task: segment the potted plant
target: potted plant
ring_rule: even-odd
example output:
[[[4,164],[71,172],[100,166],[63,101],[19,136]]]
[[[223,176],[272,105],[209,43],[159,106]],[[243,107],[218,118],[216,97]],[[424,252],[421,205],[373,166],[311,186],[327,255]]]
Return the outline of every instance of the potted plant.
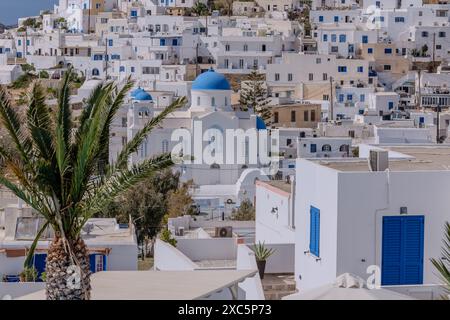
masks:
[[[34,282],[36,281],[38,277],[38,273],[36,269],[33,267],[26,267],[20,274],[20,281],[23,282]]]
[[[253,252],[254,250],[257,265],[260,277],[262,279],[264,278],[265,268],[267,259],[276,251],[272,248],[266,248],[264,243],[259,242],[259,243],[254,245],[253,248]]]

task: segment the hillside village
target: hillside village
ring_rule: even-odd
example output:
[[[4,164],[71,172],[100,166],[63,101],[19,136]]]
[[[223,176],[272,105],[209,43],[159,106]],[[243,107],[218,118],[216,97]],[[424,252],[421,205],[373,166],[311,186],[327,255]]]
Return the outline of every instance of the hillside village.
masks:
[[[102,174],[115,167],[126,172],[168,153],[174,164],[145,179],[85,220],[78,233],[86,247],[86,264],[91,276],[91,299],[272,300],[332,299],[437,300],[449,294],[450,279],[440,276],[450,269],[450,249],[442,242],[450,228],[450,5],[447,1],[419,0],[257,0],[253,1],[161,0],[60,0],[53,8],[18,20],[16,27],[5,28],[0,34],[0,83],[5,91],[0,94],[1,123],[0,130],[2,175],[9,178],[20,169],[9,166],[5,150],[16,143],[7,124],[10,108],[30,121],[29,107],[41,103],[57,116],[64,103],[70,106],[74,129],[81,128],[101,89],[120,101],[111,120],[103,158],[91,173],[92,183],[102,182]],[[45,299],[49,292],[49,265],[53,269],[52,240],[60,235],[34,207],[1,181],[0,202],[0,299]],[[37,236],[36,246],[28,267],[24,264]],[[92,120],[86,128],[102,120],[91,111]],[[116,189],[113,183],[104,195]],[[42,100],[35,96],[42,89]]]

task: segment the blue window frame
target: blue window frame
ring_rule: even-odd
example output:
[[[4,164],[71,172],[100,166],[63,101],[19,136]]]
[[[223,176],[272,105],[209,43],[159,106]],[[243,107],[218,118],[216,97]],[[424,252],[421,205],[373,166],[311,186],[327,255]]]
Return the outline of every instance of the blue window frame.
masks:
[[[385,52],[384,50],[385,54],[392,54],[392,48],[385,48]]]
[[[332,34],[331,37],[331,42],[337,42],[337,35],[336,34]]]
[[[341,73],[346,73],[347,71],[347,66],[338,66],[338,72]]]
[[[373,48],[368,48],[368,54],[373,54]]]
[[[125,72],[125,67],[124,66],[120,66],[119,71],[120,72]]]
[[[388,104],[388,109],[391,110],[394,108],[394,102],[390,101]]]
[[[423,279],[424,240],[424,216],[384,216],[382,223],[382,244],[381,281],[382,285],[402,285],[423,284]]]
[[[326,42],[328,41],[328,36],[329,35],[325,34],[323,36],[323,41]]]
[[[120,55],[116,54],[112,54],[111,56],[111,60],[120,60]]]
[[[339,102],[342,103],[344,102],[344,94],[339,94]]]
[[[363,44],[367,44],[368,42],[368,36],[367,35],[363,35],[362,38],[362,42]]]
[[[22,45],[22,39],[21,41],[19,38],[18,43],[19,46]]]
[[[345,34],[341,34],[339,37],[339,42],[341,43],[345,43],[346,41],[346,35]]]
[[[101,271],[106,271],[106,256],[102,254],[91,254],[89,255],[90,265],[90,271],[93,273]]]
[[[316,153],[317,151],[317,145],[315,144],[311,144],[310,147],[310,153]]]
[[[365,96],[366,95],[362,94],[360,96],[360,102],[365,102]]]
[[[334,22],[339,22],[339,16],[334,16]]]
[[[357,72],[362,73],[364,72],[364,67],[362,66],[358,66],[357,68]]]
[[[347,97],[347,101],[352,101],[353,99],[353,95],[352,94],[348,94]]]
[[[108,44],[111,48],[113,45],[113,39],[109,39],[108,42]]]
[[[137,11],[136,10],[132,10],[131,13],[131,17],[137,17]]]
[[[172,42],[172,46],[178,46],[178,39],[173,39]]]
[[[323,16],[319,16],[319,22],[323,22],[324,21],[324,17]]]
[[[425,124],[425,118],[424,117],[420,117],[419,119],[419,123],[423,124],[424,122]]]
[[[26,43],[29,47],[30,44],[30,40],[27,40]]]
[[[316,256],[316,257],[320,257],[320,211],[319,209],[312,206],[310,208],[310,243],[309,250],[310,248],[310,253]]]
[[[135,67],[131,67],[131,72],[134,73],[135,71]]]
[[[160,39],[160,46],[165,46],[166,44],[166,39]]]
[[[94,57],[94,61],[98,61],[103,60],[103,56],[99,54],[95,54]]]
[[[405,18],[403,17],[395,17],[395,23],[404,23],[405,22]]]

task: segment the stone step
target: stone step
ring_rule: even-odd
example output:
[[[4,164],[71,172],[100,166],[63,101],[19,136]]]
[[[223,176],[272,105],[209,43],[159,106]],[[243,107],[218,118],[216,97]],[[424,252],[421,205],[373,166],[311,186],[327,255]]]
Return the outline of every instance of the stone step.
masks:
[[[280,299],[291,294],[293,294],[297,292],[296,290],[284,291],[273,290],[269,290],[264,292],[266,300],[282,300]]]

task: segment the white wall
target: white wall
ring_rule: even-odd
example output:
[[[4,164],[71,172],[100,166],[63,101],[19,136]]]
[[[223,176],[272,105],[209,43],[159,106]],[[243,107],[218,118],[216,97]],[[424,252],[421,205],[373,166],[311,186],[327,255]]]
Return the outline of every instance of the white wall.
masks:
[[[307,290],[333,281],[340,274],[350,272],[365,279],[369,276],[366,272],[368,266],[374,265],[381,266],[382,222],[383,216],[399,216],[401,207],[407,207],[408,215],[423,215],[425,219],[424,240],[424,261],[423,284],[440,283],[430,259],[441,257],[441,250],[445,222],[450,220],[448,193],[450,189],[450,171],[358,172],[340,172],[310,161],[299,159],[297,163],[297,192],[296,219],[301,228],[297,228],[295,253],[296,259],[296,279],[299,290]],[[307,253],[309,246],[309,209],[311,205],[320,210],[320,260]]]
[[[246,280],[239,284],[240,288],[245,291],[245,300],[265,300],[264,294],[259,273],[251,278],[246,279]],[[236,270],[258,270],[257,268],[255,256],[254,252],[245,245],[243,244],[239,244],[237,250],[237,263]]]
[[[232,260],[236,259],[237,246],[236,242],[236,238],[221,238],[201,239],[197,239],[179,238],[177,244],[177,249],[185,255],[192,261],[209,260]]]
[[[154,267],[156,270],[167,271],[190,270],[193,270],[199,267],[182,253],[171,245],[161,240],[157,239],[155,243],[154,254]]]
[[[323,167],[313,162],[301,159],[297,159],[296,168],[297,168],[296,187],[297,192],[295,209],[296,215],[296,234],[295,255],[296,259],[295,268],[295,278],[298,290],[306,290],[333,282],[336,278],[337,252],[337,199],[338,177],[337,172],[331,169]],[[320,256],[321,260],[317,261],[315,256],[305,252],[309,252],[310,222],[310,205],[320,209]]]
[[[281,244],[294,243],[295,232],[289,221],[291,208],[290,195],[280,190],[263,183],[258,183],[256,186],[256,238],[256,242],[264,242],[267,244]],[[271,213],[272,208],[278,208],[278,215]]]
[[[265,272],[269,274],[286,273],[295,273],[295,244],[291,244],[266,244],[266,248],[271,248],[275,250],[272,256],[267,259]]]
[[[430,284],[440,283],[430,259],[441,257],[441,249],[445,222],[450,221],[450,201],[448,194],[450,187],[450,172],[443,171],[411,172],[400,172],[344,173],[339,173],[339,198],[338,251],[339,261],[337,267],[338,273],[349,272],[366,278],[365,270],[368,265],[375,264],[381,267],[382,217],[386,216],[399,215],[400,207],[407,207],[409,215],[424,215],[425,219],[424,234],[424,263],[423,284]],[[363,258],[366,262],[362,263]]]

